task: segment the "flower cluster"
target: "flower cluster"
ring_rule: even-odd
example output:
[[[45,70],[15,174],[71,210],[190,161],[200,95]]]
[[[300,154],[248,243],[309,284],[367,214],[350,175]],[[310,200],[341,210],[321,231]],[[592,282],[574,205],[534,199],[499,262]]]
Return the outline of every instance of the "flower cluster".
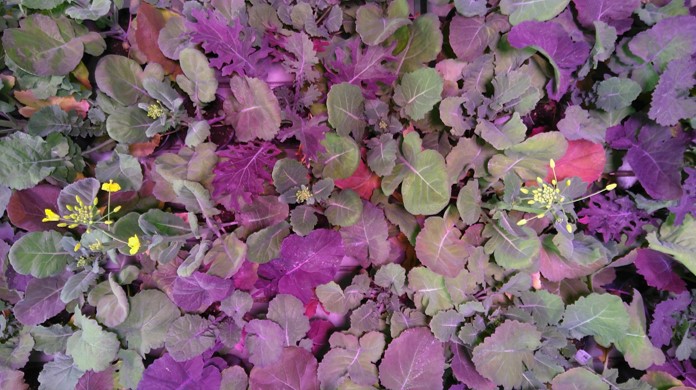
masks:
[[[71,229],[81,226],[86,227],[88,233],[94,225],[101,223],[108,225],[112,225],[111,215],[119,211],[122,206],[118,206],[112,210],[110,206],[110,194],[121,189],[120,185],[111,180],[107,183],[103,183],[101,189],[109,193],[109,197],[106,215],[103,215],[101,210],[97,206],[99,201],[96,197],[86,203],[79,195],[75,195],[75,204],[69,204],[64,207],[70,212],[62,216],[50,209],[44,209],[45,216],[41,222],[58,222],[57,227],[67,227]]]
[[[301,188],[297,191],[295,195],[298,203],[302,203],[307,202],[311,204],[314,202],[310,202],[314,196],[310,189],[305,186],[306,185],[301,185]]]
[[[159,101],[156,103],[150,104],[147,108],[147,116],[152,119],[157,119],[164,115],[165,111],[160,102]]]
[[[549,184],[537,176],[537,187],[529,188],[524,187],[520,189],[521,193],[528,196],[520,198],[529,207],[517,208],[523,211],[531,212],[536,214],[534,217],[522,219],[517,222],[518,227],[524,225],[533,219],[542,218],[548,215],[552,216],[555,224],[562,227],[569,233],[573,233],[573,225],[576,221],[576,217],[571,205],[578,201],[586,199],[605,191],[610,191],[616,188],[617,184],[609,184],[603,189],[589,195],[574,199],[573,183],[571,179],[567,179],[559,185],[556,174],[555,167],[555,162],[552,158],[549,163],[554,177]]]

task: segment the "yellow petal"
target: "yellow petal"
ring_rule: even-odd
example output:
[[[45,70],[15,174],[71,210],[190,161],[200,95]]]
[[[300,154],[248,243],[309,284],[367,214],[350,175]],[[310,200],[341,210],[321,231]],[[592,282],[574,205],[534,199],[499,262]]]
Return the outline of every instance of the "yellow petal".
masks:
[[[555,169],[555,161],[552,159],[550,159],[550,167],[553,169]]]
[[[613,183],[608,185],[604,188],[608,191],[610,191],[616,188],[617,186],[617,184],[615,183]]]
[[[45,218],[41,221],[45,222],[54,221],[58,221],[60,220],[60,216],[52,210],[50,209],[46,209],[44,210],[45,214]]]
[[[107,192],[116,192],[121,190],[121,186],[117,183],[114,183],[112,179],[107,183],[103,183],[101,189]]]
[[[140,247],[140,241],[137,235],[135,235],[131,237],[130,236],[127,243],[130,249],[129,253],[130,255],[134,255],[139,251]]]
[[[81,243],[79,242],[77,242],[74,247],[74,252],[77,252],[81,247]]]

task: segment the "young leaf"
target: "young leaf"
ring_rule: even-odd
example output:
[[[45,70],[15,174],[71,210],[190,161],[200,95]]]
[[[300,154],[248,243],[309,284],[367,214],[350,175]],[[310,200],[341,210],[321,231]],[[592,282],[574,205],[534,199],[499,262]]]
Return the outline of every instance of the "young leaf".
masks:
[[[281,120],[279,102],[265,81],[255,78],[235,76],[230,81],[230,87],[233,93],[233,97],[225,101],[223,107],[226,114],[226,122],[234,127],[236,138],[239,142],[247,142],[257,139],[272,140],[279,131]]]
[[[448,277],[456,277],[465,266],[471,246],[461,239],[461,232],[452,224],[440,217],[430,217],[425,222],[424,228],[418,235],[415,248],[416,254],[421,262],[431,270],[441,275]]]
[[[189,94],[194,102],[207,103],[211,102],[215,100],[215,93],[218,87],[218,82],[213,71],[209,66],[208,61],[204,54],[197,50],[192,48],[185,48],[179,52],[181,68],[185,75],[177,75],[177,82],[184,91]]]
[[[95,79],[100,90],[124,106],[133,106],[147,95],[142,83],[144,76],[143,71],[138,63],[131,59],[123,56],[113,55],[108,55],[101,58],[95,70]]]
[[[415,215],[419,214],[428,215],[439,213],[450,201],[451,189],[445,168],[445,160],[439,153],[433,150],[426,150],[419,153],[412,164],[403,159],[402,162],[407,169],[402,186],[402,191],[404,202],[404,206],[408,212]]]
[[[334,84],[329,91],[327,99],[328,121],[336,130],[339,135],[343,136],[362,134],[366,124],[363,118],[364,108],[364,100],[360,88],[354,85],[348,83]]]

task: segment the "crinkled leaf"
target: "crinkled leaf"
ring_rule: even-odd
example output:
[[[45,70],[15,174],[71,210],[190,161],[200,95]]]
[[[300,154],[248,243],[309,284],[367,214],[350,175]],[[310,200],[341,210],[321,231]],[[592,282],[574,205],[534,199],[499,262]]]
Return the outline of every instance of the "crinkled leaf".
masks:
[[[80,377],[84,374],[84,371],[77,368],[72,359],[68,356],[61,354],[57,354],[52,361],[45,364],[38,378],[40,385],[39,390],[74,390]]]
[[[66,346],[66,353],[73,358],[75,366],[82,371],[92,370],[96,372],[102,371],[109,367],[111,362],[115,359],[120,347],[120,343],[115,333],[104,331],[98,323],[94,320],[84,316],[78,309],[75,313],[74,322],[80,329],[68,338]]]
[[[691,118],[696,116],[696,101],[690,97],[689,91],[696,85],[696,61],[686,58],[669,62],[665,71],[660,77],[659,81],[652,96],[651,107],[649,111],[649,117],[658,123],[665,126],[669,126],[677,124],[679,120],[686,118]]]

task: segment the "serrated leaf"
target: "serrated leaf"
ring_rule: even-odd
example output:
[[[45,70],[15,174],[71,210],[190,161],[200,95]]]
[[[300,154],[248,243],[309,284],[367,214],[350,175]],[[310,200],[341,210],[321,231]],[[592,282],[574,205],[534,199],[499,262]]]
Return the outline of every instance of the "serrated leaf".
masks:
[[[72,357],[77,368],[84,371],[91,370],[98,372],[104,370],[109,367],[110,363],[115,359],[120,347],[120,343],[116,335],[112,333],[104,331],[101,327],[95,320],[84,317],[78,308],[75,313],[75,324],[81,328],[68,338],[66,346],[66,351],[67,355]]]
[[[627,331],[629,326],[630,317],[623,303],[619,297],[614,295],[593,293],[585,297],[582,297],[574,303],[566,308],[561,326],[568,331],[569,331],[572,337],[578,339],[590,335],[594,336],[597,342],[602,345],[607,346],[625,337]]]
[[[487,338],[473,350],[473,361],[479,373],[499,385],[509,388],[521,386],[525,381],[523,375],[526,370],[534,365],[534,351],[541,346],[541,333],[532,325],[512,320],[508,320],[496,328],[495,332]]]
[[[9,136],[5,137],[0,140],[0,181],[12,189],[19,190],[31,188],[50,175],[63,160],[51,157],[51,148],[48,143],[41,138],[32,136],[21,132],[16,132]],[[18,169],[23,173],[20,175],[16,174]]]
[[[639,84],[631,79],[614,77],[602,81],[597,84],[597,98],[596,105],[600,108],[606,111],[614,111],[622,109],[631,105],[641,92],[641,88]]]
[[[165,341],[165,346],[171,357],[176,361],[183,362],[201,354],[214,345],[216,340],[216,337],[211,327],[210,321],[197,315],[186,314],[173,322],[169,325]]]
[[[356,13],[356,30],[365,44],[372,46],[380,44],[391,36],[401,27],[410,23],[409,19],[405,17],[384,17],[380,5],[368,3],[360,7]]]
[[[454,277],[458,275],[460,271],[464,269],[468,257],[468,253],[471,247],[465,240],[461,239],[462,234],[453,224],[440,217],[431,217],[425,220],[424,227],[419,234],[416,240],[415,248],[418,259],[431,270],[441,275],[449,277]]]

